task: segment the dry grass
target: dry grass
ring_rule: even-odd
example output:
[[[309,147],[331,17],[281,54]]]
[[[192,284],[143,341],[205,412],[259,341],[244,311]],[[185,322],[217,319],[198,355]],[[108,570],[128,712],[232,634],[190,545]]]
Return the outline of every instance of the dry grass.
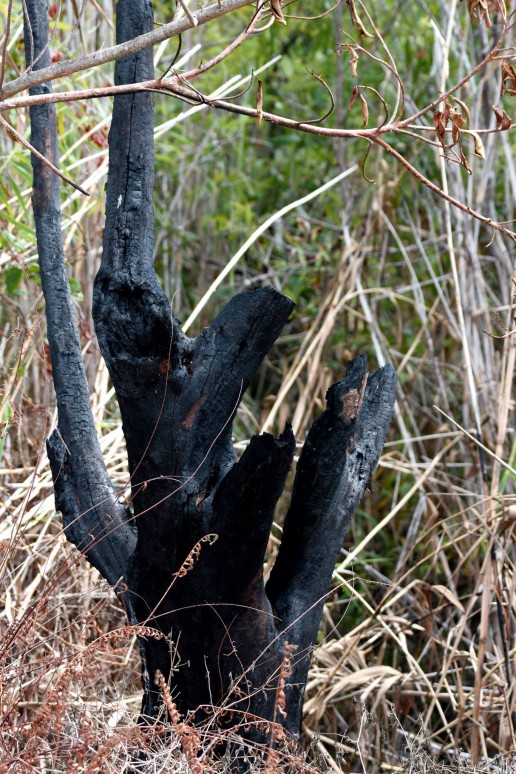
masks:
[[[516,661],[515,550],[516,512],[513,378],[516,356],[513,295],[514,255],[505,242],[441,203],[402,178],[412,199],[394,196],[399,174],[378,150],[375,160],[376,185],[354,181],[352,199],[342,206],[340,240],[318,290],[318,304],[312,316],[301,311],[280,340],[260,380],[268,387],[247,397],[238,416],[238,448],[258,429],[278,430],[289,417],[301,442],[329,387],[341,375],[344,363],[361,348],[369,352],[372,367],[391,361],[400,379],[397,414],[376,478],[342,550],[307,686],[304,729],[310,764],[296,763],[300,771],[435,773],[516,772]],[[2,572],[0,626],[0,772],[175,772],[228,770],[227,760],[212,760],[219,739],[210,726],[193,730],[182,717],[144,729],[135,723],[140,704],[139,661],[135,632],[125,625],[124,614],[110,590],[65,541],[55,510],[44,440],[55,420],[40,289],[26,272],[21,297],[2,296],[9,319],[0,336],[2,433],[0,467],[0,567]],[[97,194],[84,204],[73,192],[63,207],[67,251],[84,295],[79,317],[94,411],[109,472],[121,489],[128,483],[124,443],[109,378],[99,358],[90,322],[91,282],[98,262],[106,152],[83,139],[65,160]],[[489,135],[485,160],[469,179],[458,168],[434,165],[452,195],[495,217],[514,218],[516,171],[510,137]],[[7,224],[0,265],[28,268],[34,255],[34,242],[13,223]],[[487,79],[471,86],[470,109],[474,119],[494,98],[495,85]],[[30,223],[28,186],[10,201],[18,223]],[[327,214],[316,205],[300,214],[303,229],[319,229]],[[220,262],[198,272],[198,298],[206,291],[225,264]],[[180,203],[182,229],[194,230],[204,199],[188,210]],[[193,186],[198,176],[198,157],[180,169],[180,186]],[[91,133],[104,130],[109,104],[96,107]],[[281,221],[283,242],[300,227],[294,215]],[[289,272],[280,261],[272,280],[280,289],[288,284]],[[271,537],[268,561],[271,565],[282,529],[278,522]],[[193,310],[179,293],[173,303],[183,317]],[[174,237],[161,229],[157,244],[174,246]],[[95,32],[101,41],[109,26],[105,19]],[[258,281],[250,268],[244,281]],[[505,198],[493,194],[504,186]]]

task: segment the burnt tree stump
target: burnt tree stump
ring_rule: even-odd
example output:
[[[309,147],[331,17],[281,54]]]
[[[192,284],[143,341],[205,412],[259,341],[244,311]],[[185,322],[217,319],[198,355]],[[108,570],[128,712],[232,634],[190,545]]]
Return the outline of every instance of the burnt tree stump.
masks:
[[[375,469],[393,413],[397,377],[389,365],[368,375],[365,356],[350,362],[344,379],[328,389],[326,409],[312,426],[301,453],[279,553],[268,582],[264,582],[263,562],[276,507],[293,460],[296,442],[289,425],[279,437],[268,434],[254,436],[238,460],[231,439],[232,421],[242,396],[293,309],[293,301],[269,287],[238,295],[195,340],[185,336],[157,279],[153,267],[153,93],[116,96],[110,138],[110,164],[102,264],[94,286],[94,317],[97,337],[117,394],[127,446],[132,491],[130,507],[117,501],[101,455],[89,403],[74,312],[66,276],[61,233],[59,180],[34,157],[34,204],[42,282],[46,301],[48,333],[59,414],[58,430],[48,441],[57,507],[62,513],[66,534],[117,591],[132,623],[146,623],[165,635],[164,639],[140,638],[144,695],[142,715],[153,719],[163,699],[154,679],[158,669],[170,683],[178,711],[202,719],[218,708],[226,709],[221,724],[247,724],[247,736],[259,742],[267,736],[257,719],[279,722],[291,735],[299,736],[304,689],[324,602],[343,537]],[[125,41],[152,28],[152,7],[146,0],[119,0],[117,11],[117,43]],[[49,105],[31,108],[32,144],[57,164],[55,110]],[[25,26],[26,42],[32,34],[36,68],[48,65],[46,2],[26,0],[31,27]],[[154,74],[151,49],[116,62],[116,84],[147,80]],[[277,713],[280,675],[285,684],[285,714]],[[281,671],[288,656],[291,669]],[[50,90],[45,84],[31,93]]]

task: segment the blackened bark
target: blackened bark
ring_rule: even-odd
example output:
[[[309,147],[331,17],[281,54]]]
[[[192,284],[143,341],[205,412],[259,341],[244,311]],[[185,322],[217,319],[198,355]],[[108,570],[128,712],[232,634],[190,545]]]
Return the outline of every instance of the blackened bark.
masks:
[[[58,410],[58,427],[46,444],[53,474],[57,510],[62,512],[66,535],[113,586],[126,574],[127,563],[136,543],[134,528],[127,521],[126,509],[118,503],[103,461],[90,407],[88,387],[83,365],[79,336],[65,265],[61,226],[59,178],[33,154],[33,204],[41,279],[46,305],[47,331]],[[51,65],[48,45],[48,9],[45,0],[27,0],[27,16],[25,20],[25,36],[27,67],[32,68],[31,51],[35,61],[34,70]],[[55,106],[49,105],[30,108],[31,144],[58,166],[57,134]],[[45,94],[52,88],[46,84],[31,89],[29,94]]]
[[[155,716],[160,697],[153,680],[157,668],[168,678],[171,672],[171,647],[179,667],[173,673],[173,689],[179,710],[202,718],[213,704],[233,710],[226,716],[232,724],[245,718],[274,718],[279,675],[287,641],[292,647],[293,670],[288,682],[286,727],[295,734],[299,729],[304,688],[311,653],[332,569],[346,529],[376,465],[392,415],[396,379],[390,367],[367,378],[365,358],[354,361],[345,380],[331,389],[327,409],[311,430],[300,461],[282,548],[266,593],[261,569],[276,505],[294,456],[295,442],[289,427],[279,439],[269,435],[254,438],[238,463],[231,444],[231,423],[242,395],[293,308],[292,302],[269,287],[237,296],[195,341],[185,336],[172,313],[152,269],[152,203],[149,187],[153,172],[151,97],[136,95],[117,99],[110,137],[110,172],[103,260],[95,288],[95,320],[99,342],[117,392],[128,450],[138,545],[128,580],[137,620],[150,623],[169,636],[169,642],[150,640],[141,643],[144,662],[144,714]],[[117,24],[118,34],[130,35],[121,15],[126,12],[141,33],[151,22],[150,7],[141,0],[120,0]],[[153,77],[151,56],[145,52],[117,64],[116,82]]]
[[[281,620],[285,637],[295,649],[292,672],[288,679],[288,710],[285,726],[293,733],[297,732],[312,649],[316,638],[325,597],[330,584],[335,563],[347,529],[358,507],[379,459],[393,414],[396,386],[396,374],[390,365],[368,375],[366,356],[360,356],[349,364],[345,379],[328,389],[326,410],[314,423],[307,437],[298,463],[290,508],[287,514],[280,549],[267,586],[267,594],[275,612]]]
[[[218,725],[245,726],[247,737],[261,743],[270,739],[270,727],[259,719],[281,723],[293,736],[299,734],[304,688],[325,597],[344,534],[376,466],[392,416],[397,378],[389,366],[367,377],[365,357],[350,363],[345,379],[329,389],[326,410],[311,428],[299,461],[279,555],[267,586],[263,576],[264,557],[276,506],[294,457],[295,439],[289,426],[278,439],[268,434],[254,437],[238,461],[231,440],[231,423],[244,392],[292,311],[293,301],[269,287],[238,295],[195,340],[184,335],[153,270],[153,106],[151,93],[116,97],[110,137],[110,159],[102,265],[95,282],[94,314],[97,336],[118,397],[127,446],[136,541],[122,506],[116,506],[94,432],[61,243],[57,178],[35,160],[34,202],[61,432],[49,442],[58,506],[63,512],[68,534],[111,583],[125,577],[130,621],[150,624],[165,634],[167,639],[140,639],[144,686],[143,715],[155,718],[162,700],[154,682],[157,669],[170,681],[178,710],[199,720],[212,716],[213,707],[226,710],[217,716]],[[119,0],[117,7],[117,39],[119,43],[152,28],[152,8],[148,0]],[[56,161],[55,120],[51,108],[33,108],[33,142]],[[152,78],[152,52],[146,50],[116,63],[115,82],[126,83]],[[42,0],[29,0],[32,26],[39,30],[35,51],[44,50]],[[285,678],[286,716],[278,712],[278,691]],[[92,536],[107,536],[91,546]]]

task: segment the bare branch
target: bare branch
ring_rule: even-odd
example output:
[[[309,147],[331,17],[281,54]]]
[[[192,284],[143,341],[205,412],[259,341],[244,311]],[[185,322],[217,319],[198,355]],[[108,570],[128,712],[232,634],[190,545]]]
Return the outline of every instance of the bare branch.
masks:
[[[10,97],[33,86],[89,69],[116,60],[158,44],[192,28],[190,20],[185,16],[150,32],[140,35],[127,42],[89,54],[79,56],[71,60],[63,61],[41,69],[36,72],[28,72],[16,79],[5,85],[0,94],[2,100]],[[254,4],[253,0],[217,0],[219,1],[193,14],[197,21],[199,27],[212,20],[245,6]]]
[[[29,150],[56,174],[62,179],[84,195],[89,196],[90,194],[84,189],[63,173],[49,160],[21,135],[0,115],[0,124],[6,129],[7,133]]]
[[[331,14],[344,0],[337,0],[337,3],[327,10],[317,15],[313,16],[292,15],[290,14],[285,15],[286,18],[298,20],[305,20],[309,21],[318,20],[327,16]]]
[[[327,113],[319,119],[303,121],[263,111],[263,85],[256,108],[233,104],[234,97],[223,99],[206,96],[192,85],[192,80],[224,60],[251,35],[259,33],[258,23],[266,3],[257,3],[252,19],[240,35],[209,61],[181,75],[176,73],[171,77],[88,90],[47,94],[4,100],[0,103],[0,111],[27,106],[153,91],[167,93],[191,104],[202,104],[281,126],[285,128],[326,137],[363,139],[377,144],[400,162],[418,180],[439,196],[473,217],[514,240],[516,234],[500,222],[496,222],[455,199],[418,170],[399,152],[384,140],[383,135],[398,134],[411,137],[434,147],[439,146],[433,138],[418,136],[422,132],[436,132],[435,126],[419,126],[414,122],[434,110],[440,103],[455,100],[467,115],[467,106],[452,95],[487,65],[500,57],[507,34],[514,25],[514,15],[506,20],[499,39],[483,60],[446,92],[408,118],[401,118],[404,109],[405,91],[393,56],[363,3],[357,0],[366,21],[385,52],[385,58],[377,57],[358,43],[348,44],[354,52],[358,51],[386,68],[396,79],[397,95],[391,118],[385,118],[382,124],[367,128],[369,109],[360,89],[370,89],[379,97],[387,113],[387,106],[382,96],[368,84],[356,86],[350,104],[354,102],[354,96],[361,96],[363,126],[358,129],[333,128],[319,125],[333,110],[334,101],[330,86],[319,76],[311,73],[329,92],[331,104]],[[35,77],[38,83],[140,50],[180,32],[192,23],[183,15],[169,24],[102,52],[42,69],[36,73],[28,73],[5,87],[4,94],[14,93]],[[465,153],[460,144],[461,131],[470,135],[474,141],[476,154],[481,156],[483,152],[480,133],[503,131],[514,127],[508,115],[500,108],[501,114],[495,112],[498,127],[487,129],[472,129],[467,122],[467,129],[461,129],[464,121],[459,109],[453,108],[457,115],[450,129],[446,125],[448,120],[445,106],[440,128],[439,141],[446,153],[448,161],[460,164],[470,173]],[[195,18],[200,24],[237,8],[250,4],[249,0],[222,0],[217,4],[196,13]],[[453,142],[449,147],[443,138],[450,132]],[[12,127],[3,119],[1,124],[12,133]],[[458,143],[459,153],[454,153],[453,148]]]
[[[4,38],[2,48],[0,63],[0,94],[2,88],[5,72],[5,65],[7,53],[7,48],[9,37],[11,25],[12,7],[12,0],[9,0],[8,5],[7,12],[6,25],[4,33]]]
[[[318,124],[322,122],[332,114],[335,108],[335,99],[331,89],[324,79],[311,70],[307,68],[307,71],[320,83],[324,86],[330,98],[330,106],[326,112],[319,118],[309,120],[302,123],[310,124]]]
[[[260,20],[264,5],[262,3],[257,9],[251,20],[242,33],[229,44],[225,49],[208,61],[189,71],[181,76],[182,80],[187,81],[204,73],[224,60],[246,40],[254,33],[257,32],[257,25]]]
[[[496,54],[502,49],[502,45],[509,31],[515,26],[516,22],[513,21],[504,25],[501,35],[495,45],[479,64],[478,64],[459,81],[447,91],[434,100],[428,105],[400,122],[399,126],[403,127],[414,122],[419,118],[432,111],[445,99],[458,91],[463,86],[467,83],[488,64],[496,58]]]
[[[500,232],[509,237],[512,241],[516,242],[516,232],[509,230],[503,223],[494,221],[471,208],[448,194],[441,188],[426,177],[417,169],[407,161],[402,154],[397,151],[380,137],[376,137],[371,139],[382,147],[399,161],[414,177],[431,190],[457,208],[488,226]]]

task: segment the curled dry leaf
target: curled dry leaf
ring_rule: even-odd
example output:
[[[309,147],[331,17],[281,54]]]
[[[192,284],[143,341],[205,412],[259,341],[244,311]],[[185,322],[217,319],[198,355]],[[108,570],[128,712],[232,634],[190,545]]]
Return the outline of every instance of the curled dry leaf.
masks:
[[[497,127],[498,131],[505,131],[511,128],[511,119],[504,109],[500,106],[496,105],[492,108],[495,115]]]
[[[351,109],[359,93],[359,89],[358,86],[354,86],[352,90],[351,95],[346,108],[346,113],[348,113]]]
[[[450,603],[463,613],[465,612],[464,607],[458,598],[445,586],[440,584],[436,584],[431,587],[431,590],[438,594],[442,596]]]
[[[505,58],[502,62],[501,69],[502,82],[500,95],[502,98],[505,93],[514,96],[516,95],[516,72],[509,59]]]
[[[469,129],[471,122],[471,117],[469,109],[466,103],[458,98],[452,95],[450,95],[449,99],[457,103],[464,112],[466,117],[466,124]]]
[[[439,142],[440,142],[444,151],[446,144],[445,139],[447,118],[445,113],[441,111],[436,111],[433,116],[433,121]]]
[[[460,111],[456,107],[450,108],[449,117],[452,123],[452,143],[453,145],[457,144],[460,140],[461,132],[465,123],[465,121]]]
[[[350,13],[352,21],[357,30],[358,34],[365,37],[375,37],[367,31],[364,26],[357,12],[355,4],[355,0],[346,0]]]
[[[357,77],[357,64],[359,60],[359,57],[354,46],[348,44],[349,54],[350,52],[351,57],[348,63],[351,71],[352,77]]]
[[[460,100],[456,98],[451,98],[463,108],[466,114],[466,120],[459,108],[453,105],[446,99],[444,103],[444,107],[443,111],[437,111],[434,113],[433,120],[438,139],[445,151],[446,149],[446,138],[445,140],[447,126],[451,121],[451,133],[452,141],[449,147],[452,147],[460,143],[461,135],[465,125],[469,126],[470,118],[470,114],[466,105]]]
[[[282,0],[270,0],[270,4],[271,12],[275,19],[280,23],[284,25],[287,23],[283,14],[283,11],[281,6]]]
[[[492,25],[489,15],[489,7],[488,0],[467,0],[467,6],[471,21],[474,22],[477,18],[480,25],[485,20],[486,27],[490,28]]]
[[[485,151],[483,143],[481,138],[479,134],[472,130],[465,130],[467,134],[472,135],[474,142],[474,155],[481,159],[485,159]]]
[[[262,81],[258,78],[257,99],[257,112],[258,124],[260,125],[262,121],[263,117],[263,86]]]
[[[361,109],[363,122],[362,124],[362,128],[366,127],[368,123],[369,117],[369,111],[367,102],[365,98],[360,91],[359,95],[361,103]]]

